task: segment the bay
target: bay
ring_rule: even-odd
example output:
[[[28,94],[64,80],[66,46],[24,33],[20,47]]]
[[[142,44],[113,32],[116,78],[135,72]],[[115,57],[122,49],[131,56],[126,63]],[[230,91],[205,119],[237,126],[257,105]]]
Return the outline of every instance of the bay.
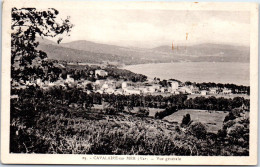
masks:
[[[233,83],[233,84],[249,86],[250,84],[249,76],[250,76],[250,63],[224,62],[175,62],[173,63],[165,63],[149,64],[145,64],[131,65],[123,67],[123,68],[131,71],[136,73],[143,74],[151,78],[157,77],[161,79],[175,79],[179,80],[183,82],[188,81],[201,83],[204,82],[227,83]]]

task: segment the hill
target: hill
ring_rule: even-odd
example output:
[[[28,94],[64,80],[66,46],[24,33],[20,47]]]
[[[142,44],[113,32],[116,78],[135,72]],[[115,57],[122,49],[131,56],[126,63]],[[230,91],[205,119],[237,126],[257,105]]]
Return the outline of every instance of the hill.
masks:
[[[101,62],[105,61],[118,62],[124,64],[137,64],[152,63],[175,62],[183,61],[202,62],[213,62],[211,61],[220,62],[249,62],[250,49],[248,47],[238,46],[225,45],[221,44],[208,44],[210,43],[188,46],[177,46],[173,48],[173,50],[171,46],[160,46],[152,49],[144,48],[122,47],[120,46],[103,44],[82,40],[65,43],[58,44],[46,39],[39,39],[39,48],[47,53],[49,58],[60,60],[64,60],[74,62],[103,63]]]
[[[205,43],[203,44],[194,45],[188,46],[174,46],[173,48],[170,46],[162,46],[154,48],[152,49],[156,52],[158,52],[166,54],[172,54],[176,56],[182,57],[188,61],[203,62],[203,61],[230,62],[249,62],[250,53],[250,49],[249,47],[241,46],[236,46],[219,44]]]

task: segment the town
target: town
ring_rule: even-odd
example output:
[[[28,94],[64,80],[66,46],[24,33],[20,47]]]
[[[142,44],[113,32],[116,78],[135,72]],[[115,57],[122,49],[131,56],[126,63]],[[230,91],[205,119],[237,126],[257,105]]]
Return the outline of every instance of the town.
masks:
[[[13,83],[14,87],[22,88],[26,88],[28,86],[37,86],[43,89],[47,89],[54,86],[58,86],[64,89],[75,88],[79,89],[89,94],[89,93],[93,92],[102,94],[129,95],[135,94],[138,95],[158,95],[167,96],[181,94],[199,96],[224,96],[230,97],[230,95],[242,96],[248,94],[249,94],[249,87],[245,86],[237,86],[233,84],[227,84],[227,88],[225,84],[205,83],[200,84],[194,83],[188,81],[183,83],[180,81],[174,79],[164,80],[161,81],[159,78],[155,78],[151,79],[146,77],[145,81],[129,81],[125,79],[121,79],[110,77],[114,75],[105,70],[106,66],[102,66],[98,69],[93,68],[93,70],[89,71],[89,77],[92,79],[86,79],[80,76],[77,80],[72,74],[66,74],[66,76],[62,77],[62,73],[67,73],[66,68],[63,64],[55,64],[63,71],[59,75],[56,81],[52,82],[48,80],[43,81],[42,79],[38,78],[32,78],[26,81],[21,80]],[[86,68],[92,66],[85,65],[78,65]],[[121,70],[116,67],[111,67],[117,70]]]

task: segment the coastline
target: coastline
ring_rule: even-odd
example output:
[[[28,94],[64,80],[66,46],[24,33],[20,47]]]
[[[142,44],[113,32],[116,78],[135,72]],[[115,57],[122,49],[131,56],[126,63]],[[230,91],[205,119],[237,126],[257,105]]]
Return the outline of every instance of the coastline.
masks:
[[[184,82],[188,81],[201,83],[204,82],[212,82],[226,84],[226,83],[239,85],[250,86],[249,70],[250,72],[250,63],[244,62],[172,62],[168,63],[151,63],[145,64],[125,65],[119,69],[125,69],[137,73],[145,75],[149,78],[153,79],[155,77],[162,79],[176,79]]]

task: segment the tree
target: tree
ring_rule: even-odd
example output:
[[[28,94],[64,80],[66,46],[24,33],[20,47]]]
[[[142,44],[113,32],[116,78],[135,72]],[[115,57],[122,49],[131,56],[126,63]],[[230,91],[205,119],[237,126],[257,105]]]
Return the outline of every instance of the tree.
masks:
[[[185,116],[184,114],[181,125],[183,126],[187,126],[191,121],[191,119],[190,114],[186,114]]]
[[[224,122],[228,122],[227,121],[236,119],[235,114],[234,116],[233,112],[231,112],[225,117]]]
[[[46,53],[40,50],[36,50],[39,44],[36,40],[36,36],[43,37],[56,37],[59,39],[57,41],[59,44],[62,39],[60,35],[65,33],[69,33],[73,25],[69,22],[69,17],[64,20],[56,18],[59,13],[56,9],[50,8],[46,10],[38,10],[35,8],[23,8],[19,9],[15,8],[12,8],[11,39],[11,75],[12,79],[17,81],[21,80],[25,81],[37,77],[44,79],[48,70],[48,62],[46,61],[47,55]]]
[[[207,134],[207,130],[205,125],[200,122],[193,122],[195,123],[191,123],[188,129],[188,131],[199,139],[205,139],[205,138]]]

